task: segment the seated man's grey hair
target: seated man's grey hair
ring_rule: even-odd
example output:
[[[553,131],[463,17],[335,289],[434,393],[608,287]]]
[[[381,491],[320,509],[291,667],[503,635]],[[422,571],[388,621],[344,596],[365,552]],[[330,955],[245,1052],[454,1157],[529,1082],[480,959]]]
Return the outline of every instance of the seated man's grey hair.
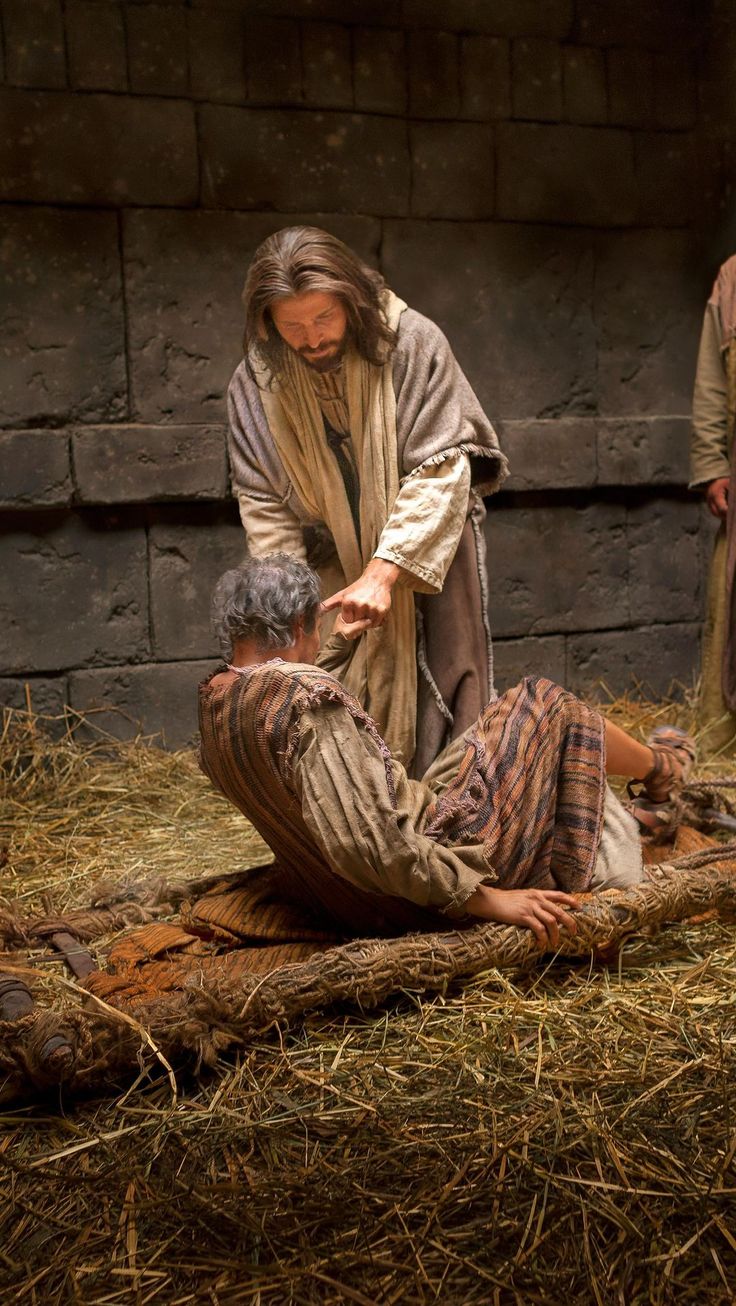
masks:
[[[305,634],[313,632],[320,608],[319,578],[306,564],[284,553],[277,553],[261,558],[250,559],[240,566],[224,573],[217,582],[213,596],[213,621],[223,655],[230,660],[235,642],[246,639],[254,640],[260,651],[294,646],[294,625],[297,619],[302,618]]]

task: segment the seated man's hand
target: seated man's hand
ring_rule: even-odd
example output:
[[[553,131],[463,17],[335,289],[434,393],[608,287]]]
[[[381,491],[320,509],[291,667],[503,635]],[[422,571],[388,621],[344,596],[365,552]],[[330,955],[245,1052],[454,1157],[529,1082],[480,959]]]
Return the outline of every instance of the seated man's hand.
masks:
[[[534,934],[541,948],[558,948],[561,927],[573,935],[576,931],[576,924],[569,912],[578,910],[579,905],[574,897],[561,891],[536,889],[504,890],[481,885],[464,905],[469,913],[482,919],[529,928]]]
[[[729,477],[721,477],[710,482],[705,491],[706,503],[712,515],[722,520],[726,520],[728,509],[728,499]]]
[[[355,640],[366,630],[370,628],[371,624],[370,620],[365,620],[347,623],[343,619],[342,614],[338,614],[332,633],[340,635],[347,640]]]
[[[353,638],[363,630],[382,625],[391,609],[391,591],[402,570],[397,565],[375,557],[368,564],[360,578],[355,582],[334,594],[323,603],[323,611],[330,611],[339,606],[344,627],[342,632],[349,638]],[[348,634],[350,628],[359,624],[361,629]]]

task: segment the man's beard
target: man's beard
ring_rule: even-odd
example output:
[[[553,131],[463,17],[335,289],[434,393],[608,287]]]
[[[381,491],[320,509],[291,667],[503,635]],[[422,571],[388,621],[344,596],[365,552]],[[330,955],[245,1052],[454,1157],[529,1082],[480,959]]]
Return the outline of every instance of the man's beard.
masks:
[[[347,344],[347,333],[339,340],[326,341],[319,352],[311,351],[305,347],[296,351],[302,360],[312,369],[321,373],[328,372],[336,369],[341,365]]]

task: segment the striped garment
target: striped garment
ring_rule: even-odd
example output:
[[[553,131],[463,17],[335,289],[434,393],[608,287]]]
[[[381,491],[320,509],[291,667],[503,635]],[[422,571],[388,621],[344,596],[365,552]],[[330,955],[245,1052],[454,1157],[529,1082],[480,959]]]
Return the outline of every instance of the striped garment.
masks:
[[[486,862],[503,887],[545,886],[580,892],[590,884],[600,838],[605,782],[602,718],[572,695],[545,679],[528,678],[489,705],[467,735],[465,753],[455,776],[425,813],[421,833],[446,846],[483,845]],[[340,702],[379,745],[385,762],[389,793],[394,785],[390,756],[373,723],[334,678],[316,669],[277,663],[253,669],[224,691],[202,686],[200,693],[201,765],[212,781],[251,821],[273,851],[291,892],[305,902],[320,901],[335,922],[351,930],[366,928],[378,905],[378,895],[362,893],[334,875],[306,827],[291,780],[290,761],[298,740],[300,714],[322,702]],[[413,915],[420,909],[395,899],[381,898],[380,914],[408,929],[406,911]],[[362,907],[368,915],[350,915]]]
[[[308,709],[313,722],[320,704],[341,704],[378,747],[384,762],[388,800],[396,810],[395,783],[400,775],[373,723],[335,679],[316,668],[274,662],[249,670],[226,688],[200,686],[201,766],[216,787],[250,820],[276,855],[275,865],[254,870],[245,886],[217,888],[183,910],[179,924],[155,922],[119,939],[111,951],[107,971],[91,975],[86,985],[105,1000],[123,1007],[136,999],[183,987],[194,974],[205,985],[223,975],[266,973],[356,936],[391,936],[413,931],[447,929],[450,923],[444,914],[397,897],[366,892],[334,872],[306,825],[290,774],[303,712]],[[492,880],[504,888],[552,887],[578,892],[589,888],[599,846],[605,788],[602,720],[599,715],[547,680],[529,678],[488,706],[471,730],[437,762],[436,779],[425,782],[426,804],[416,826],[423,836],[458,852],[478,850]],[[360,785],[360,755],[346,760],[350,784]],[[452,922],[453,929],[473,922],[467,917]]]
[[[340,702],[371,736],[384,758],[388,791],[393,795],[394,785],[390,753],[372,721],[335,678],[316,668],[283,663],[269,663],[251,670],[226,689],[210,689],[208,680],[200,687],[199,716],[201,740],[200,765],[212,782],[251,822],[274,853],[277,862],[272,872],[274,896],[299,904],[309,913],[308,918],[353,936],[364,934],[394,935],[413,930],[446,928],[447,920],[441,914],[393,896],[365,892],[334,873],[306,827],[291,780],[291,761],[297,742],[301,712],[320,703]]]
[[[458,772],[428,813],[423,833],[449,847],[483,843],[486,859],[503,888],[542,887],[578,892],[589,888],[600,840],[605,788],[604,726],[600,715],[558,686],[543,678],[527,678],[487,707],[467,736],[468,746]]]

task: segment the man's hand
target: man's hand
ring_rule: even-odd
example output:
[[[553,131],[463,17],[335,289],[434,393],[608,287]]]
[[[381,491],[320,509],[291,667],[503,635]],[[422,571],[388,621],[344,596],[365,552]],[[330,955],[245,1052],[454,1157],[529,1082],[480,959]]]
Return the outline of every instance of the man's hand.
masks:
[[[725,521],[728,510],[728,501],[729,477],[721,477],[710,482],[706,488],[705,493],[706,500],[709,510],[713,516]]]
[[[558,948],[561,928],[565,928],[570,934],[576,934],[576,923],[568,913],[580,909],[575,897],[561,891],[532,889],[508,890],[480,886],[466,902],[465,907],[469,913],[482,919],[529,928],[534,934],[541,948]]]
[[[333,634],[337,634],[348,640],[354,640],[366,630],[370,628],[371,622],[368,620],[359,621],[348,624],[343,619],[340,613],[335,622],[333,629]]]
[[[322,604],[323,611],[329,611],[339,606],[343,625],[341,631],[348,638],[354,638],[366,628],[382,626],[391,607],[391,591],[402,572],[400,566],[375,557],[369,562],[360,578],[355,582],[334,594]],[[350,629],[357,626],[361,629],[354,629]]]

